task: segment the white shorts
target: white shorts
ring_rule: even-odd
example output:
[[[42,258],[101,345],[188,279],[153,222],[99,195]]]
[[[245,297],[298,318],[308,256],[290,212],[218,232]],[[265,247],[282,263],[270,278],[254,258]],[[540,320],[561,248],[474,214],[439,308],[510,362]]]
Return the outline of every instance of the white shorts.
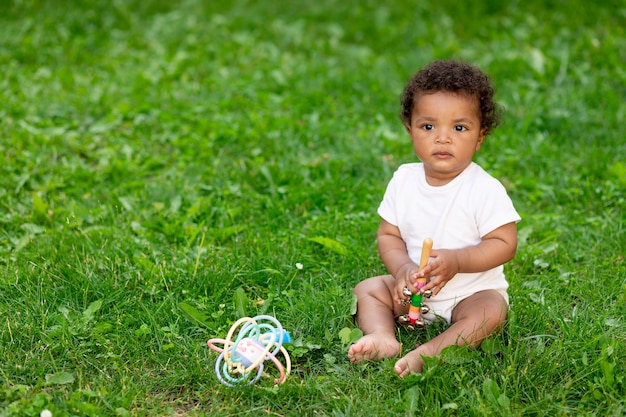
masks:
[[[454,308],[463,300],[475,294],[476,292],[462,296],[457,296],[453,298],[439,298],[442,293],[429,299],[423,296],[422,305],[427,306],[430,310],[427,314],[422,314],[422,318],[428,323],[432,323],[438,321],[446,321],[447,323],[451,323],[451,318]],[[485,288],[485,290],[492,289],[501,294],[508,306],[509,303],[509,297],[506,288],[501,289],[495,288]]]

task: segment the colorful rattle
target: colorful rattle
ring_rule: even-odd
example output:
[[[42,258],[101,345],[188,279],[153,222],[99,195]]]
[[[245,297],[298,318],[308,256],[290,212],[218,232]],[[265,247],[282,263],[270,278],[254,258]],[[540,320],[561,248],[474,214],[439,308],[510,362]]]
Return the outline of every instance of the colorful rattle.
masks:
[[[428,306],[422,304],[423,296],[430,298],[432,293],[430,291],[426,291],[422,294],[421,290],[427,283],[427,278],[417,278],[417,286],[418,292],[414,294],[406,287],[403,290],[403,295],[410,298],[410,303],[408,315],[402,315],[398,317],[398,323],[405,325],[412,330],[416,328],[423,328],[425,324],[424,320],[421,318],[421,314],[427,314],[430,310]],[[420,271],[427,265],[433,245],[433,240],[429,238],[426,238],[423,243],[419,268]]]
[[[249,381],[248,385],[255,383],[263,373],[265,360],[269,360],[274,363],[280,373],[280,377],[274,379],[275,384],[283,383],[291,370],[291,362],[287,351],[281,344],[291,342],[290,334],[284,330],[279,321],[273,317],[265,315],[261,315],[253,318],[247,317],[242,318],[233,324],[227,335],[226,339],[211,339],[207,341],[208,347],[220,353],[215,365],[215,370],[218,380],[223,384],[230,387],[241,384],[250,378],[256,370],[256,376]],[[285,366],[275,357],[279,351],[283,354],[285,361]],[[236,329],[243,324],[233,340]],[[223,348],[215,346],[216,343],[223,344]]]

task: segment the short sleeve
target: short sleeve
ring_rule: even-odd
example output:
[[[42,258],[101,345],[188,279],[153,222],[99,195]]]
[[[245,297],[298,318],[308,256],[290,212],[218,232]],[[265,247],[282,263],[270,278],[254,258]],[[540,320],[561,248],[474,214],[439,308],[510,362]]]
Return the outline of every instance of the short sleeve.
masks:
[[[402,165],[394,174],[392,178],[388,184],[382,200],[377,211],[381,218],[393,225],[397,226],[399,222],[397,208],[397,203],[401,190],[403,179],[406,176]]]
[[[512,201],[503,185],[496,179],[490,177],[490,181],[486,182],[483,189],[473,194],[477,198],[476,205],[481,208],[476,212],[477,217],[476,222],[478,226],[479,233],[481,237],[506,224],[513,222],[517,223],[522,219],[515,209]]]

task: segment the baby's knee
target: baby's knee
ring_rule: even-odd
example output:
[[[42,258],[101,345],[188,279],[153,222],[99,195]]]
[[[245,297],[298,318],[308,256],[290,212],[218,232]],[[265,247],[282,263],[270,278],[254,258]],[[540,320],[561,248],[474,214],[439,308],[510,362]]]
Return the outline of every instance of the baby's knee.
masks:
[[[381,294],[385,292],[390,292],[388,286],[386,282],[385,276],[376,276],[364,280],[358,283],[355,287],[353,291],[358,297],[365,296],[363,295]]]
[[[462,320],[471,320],[479,323],[490,333],[503,325],[506,320],[508,309],[508,304],[504,298],[498,291],[492,290],[486,290],[475,294],[462,301],[453,309],[451,318],[453,323]]]
[[[353,292],[358,296],[356,297],[368,294],[375,290],[377,287],[377,283],[374,278],[369,278],[360,282],[355,286]]]

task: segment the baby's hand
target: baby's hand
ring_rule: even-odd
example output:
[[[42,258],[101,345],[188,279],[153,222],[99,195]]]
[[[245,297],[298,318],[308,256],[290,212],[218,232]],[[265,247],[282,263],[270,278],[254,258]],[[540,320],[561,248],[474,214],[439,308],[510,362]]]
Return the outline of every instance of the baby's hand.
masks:
[[[419,268],[415,263],[407,263],[401,267],[396,273],[395,277],[396,287],[395,285],[394,303],[401,303],[409,298],[404,293],[404,288],[408,288],[411,293],[417,293],[417,287],[416,285],[418,276]]]
[[[454,250],[449,250],[441,249],[431,251],[431,260],[424,269],[417,274],[417,277],[421,278],[426,277],[433,277],[422,289],[422,293],[427,290],[431,290],[434,296],[447,284],[447,282],[451,279],[459,272],[459,266],[456,254]]]

